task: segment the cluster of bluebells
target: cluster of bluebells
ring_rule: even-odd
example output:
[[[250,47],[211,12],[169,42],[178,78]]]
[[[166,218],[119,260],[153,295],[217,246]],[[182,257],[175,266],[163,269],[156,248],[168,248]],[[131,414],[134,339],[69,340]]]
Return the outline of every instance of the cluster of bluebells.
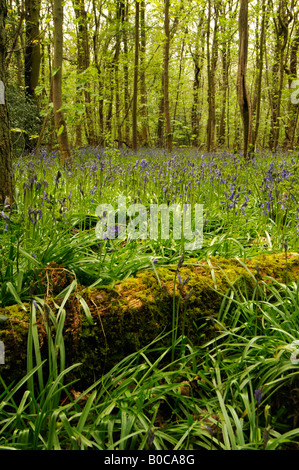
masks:
[[[4,211],[3,209],[0,213],[0,218],[1,218],[6,222],[5,229],[5,233],[8,229],[10,224],[14,223],[13,222],[11,218],[11,205],[10,205],[7,197],[6,196],[4,203]],[[9,211],[10,216],[6,214],[5,211]]]
[[[32,205],[29,197],[28,199],[30,206],[26,208],[31,222],[35,224],[42,218],[42,212],[51,211],[55,222],[55,211],[66,218],[67,211],[72,206],[83,203],[85,208],[92,208],[102,201],[102,196],[108,198],[112,195],[123,194],[133,203],[139,202],[145,205],[149,203],[203,203],[207,208],[213,196],[215,202],[224,205],[227,211],[239,212],[245,216],[250,202],[251,182],[244,180],[244,160],[237,155],[233,155],[226,152],[210,154],[181,149],[174,152],[170,155],[160,149],[140,149],[137,156],[128,149],[122,150],[98,148],[82,148],[76,150],[73,160],[67,168],[61,168],[58,154],[43,149],[29,160],[18,160],[14,167],[14,172],[18,172],[24,182],[23,186],[24,196],[32,191],[39,192],[38,197]],[[264,177],[259,188],[261,197],[260,204],[261,211],[266,215],[270,214],[276,200],[282,209],[286,209],[291,196],[290,191],[282,191],[283,183],[291,184],[294,180],[294,169],[296,164],[286,160],[279,164],[271,162],[266,168]],[[65,193],[66,181],[76,183],[76,194]],[[251,162],[253,171],[259,165],[264,168],[268,160],[263,163],[262,158]],[[37,175],[43,173],[43,180],[38,181]]]
[[[294,188],[294,184],[296,184],[297,180],[292,169],[294,165],[294,161],[291,162],[291,169],[287,166],[288,164],[286,160],[285,160],[275,168],[273,162],[270,163],[267,171],[260,187],[264,200],[261,204],[261,208],[263,209],[263,215],[270,215],[274,204],[275,200],[281,209],[287,209],[289,201],[294,200],[294,197],[291,190]],[[286,184],[289,190],[286,193],[283,189]]]

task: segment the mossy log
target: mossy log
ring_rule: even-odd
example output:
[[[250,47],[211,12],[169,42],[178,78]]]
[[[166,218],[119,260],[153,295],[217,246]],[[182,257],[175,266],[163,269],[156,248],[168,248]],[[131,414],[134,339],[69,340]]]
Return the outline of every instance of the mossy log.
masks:
[[[99,378],[124,357],[148,344],[163,332],[171,331],[174,307],[178,315],[178,336],[184,323],[184,333],[194,345],[203,344],[216,333],[213,319],[217,318],[222,303],[231,286],[248,295],[249,297],[259,282],[264,288],[274,280],[284,284],[298,279],[299,269],[299,253],[282,253],[260,255],[244,262],[239,259],[228,259],[212,257],[207,260],[188,260],[177,272],[177,267],[159,268],[155,271],[141,271],[136,275],[105,289],[92,289],[78,286],[68,299],[64,307],[66,316],[63,333],[65,345],[67,366],[76,363],[82,363],[80,367],[74,370],[75,376],[83,386],[89,385]],[[26,356],[30,314],[30,305],[24,303],[26,310],[17,304],[0,309],[0,316],[8,320],[0,322],[0,340],[5,344],[5,364],[0,364],[0,373],[7,385],[22,378],[26,373]],[[47,337],[45,327],[47,315],[46,309],[43,315],[40,311],[37,320],[41,354],[46,360],[48,356]],[[50,297],[44,299],[54,312],[62,299]],[[92,324],[82,306],[82,297],[91,315]],[[169,346],[171,341],[171,334],[164,338],[162,345]]]

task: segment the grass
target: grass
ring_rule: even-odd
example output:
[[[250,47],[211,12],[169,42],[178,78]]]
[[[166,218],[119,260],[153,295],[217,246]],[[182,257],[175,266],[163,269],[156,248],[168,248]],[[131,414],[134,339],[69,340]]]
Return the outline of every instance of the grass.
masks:
[[[178,336],[176,327],[179,304],[173,303],[173,328],[171,332],[172,346],[166,350],[161,347],[159,338],[143,349],[127,357],[88,389],[80,392],[80,383],[68,383],[68,373],[80,363],[66,369],[63,333],[66,301],[78,282],[86,286],[108,286],[143,269],[151,269],[157,274],[156,266],[177,265],[175,282],[181,282],[178,276],[181,260],[208,258],[213,255],[239,259],[240,263],[261,252],[298,251],[298,166],[295,155],[256,155],[255,160],[246,166],[241,157],[224,153],[209,155],[183,150],[169,155],[157,150],[141,150],[138,154],[112,149],[84,149],[77,153],[71,166],[62,169],[56,154],[42,150],[39,155],[15,160],[16,206],[5,208],[0,217],[0,306],[29,301],[31,318],[27,349],[27,375],[17,384],[6,384],[0,377],[0,449],[58,450],[62,449],[137,450],[148,449],[165,450],[234,449],[273,450],[298,447],[299,436],[297,403],[298,397],[298,365],[296,361],[296,342],[298,338],[299,298],[298,283],[259,282],[250,296],[236,284],[231,283],[216,319],[218,335],[202,346],[196,348],[185,335]],[[100,240],[95,237],[96,207],[102,203],[116,204],[119,195],[126,196],[128,203],[141,202],[147,209],[151,203],[202,203],[204,207],[204,235],[202,250],[186,253],[182,243],[174,239]],[[47,306],[48,360],[43,362],[39,353],[39,340],[35,322],[37,311],[44,309],[45,297],[50,284],[62,301],[57,315]],[[61,270],[54,288],[49,281],[52,263]],[[79,299],[88,319],[92,323],[88,307]]]

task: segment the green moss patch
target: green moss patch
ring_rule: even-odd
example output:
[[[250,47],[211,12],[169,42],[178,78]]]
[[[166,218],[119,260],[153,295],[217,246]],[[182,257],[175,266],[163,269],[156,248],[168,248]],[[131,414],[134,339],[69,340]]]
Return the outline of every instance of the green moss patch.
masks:
[[[194,345],[204,344],[208,339],[215,335],[215,325],[212,319],[217,317],[224,296],[232,285],[245,290],[249,296],[258,283],[268,284],[272,282],[271,278],[282,283],[290,282],[298,279],[299,269],[299,255],[295,253],[280,253],[261,255],[246,261],[213,257],[205,261],[189,260],[177,271],[177,267],[157,269],[157,274],[152,271],[141,271],[137,275],[118,283],[111,289],[92,289],[78,286],[69,298],[65,306],[66,316],[64,331],[67,365],[79,362],[83,365],[75,370],[76,376],[85,385],[89,385],[124,357],[148,344],[160,334],[171,330],[174,312],[178,321],[178,336],[184,330],[185,334]],[[1,308],[0,314],[9,318],[0,325],[0,340],[5,344],[5,364],[0,366],[0,372],[7,384],[22,378],[26,372],[26,356],[30,306],[25,304],[26,311],[19,305]],[[45,315],[38,314],[37,322],[42,356],[47,358],[48,350],[45,329]],[[55,311],[61,301],[57,298],[45,298],[46,303]],[[79,297],[84,299],[91,315],[92,324],[84,311]],[[163,340],[165,346],[170,346],[171,334]]]

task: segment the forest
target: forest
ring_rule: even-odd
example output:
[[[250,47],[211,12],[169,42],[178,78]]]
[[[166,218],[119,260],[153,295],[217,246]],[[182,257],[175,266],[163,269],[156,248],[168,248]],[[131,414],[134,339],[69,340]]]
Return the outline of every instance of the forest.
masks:
[[[114,460],[133,451],[156,451],[162,465],[164,452],[172,451],[175,459],[198,458],[198,450],[299,450],[299,204],[299,80],[298,76],[299,8],[298,0],[121,0],[0,0],[0,450],[101,450]]]
[[[161,2],[131,1],[117,2],[77,0],[62,2],[23,1],[9,2],[6,22],[7,50],[7,89],[13,141],[15,150],[28,152],[41,147],[55,148],[59,136],[63,143],[68,156],[72,147],[112,145],[136,150],[140,147],[162,147],[170,151],[174,147],[193,147],[210,151],[217,149],[243,150],[242,114],[240,101],[245,100],[248,108],[249,145],[254,149],[270,149],[274,152],[279,148],[292,149],[297,146],[298,94],[297,70],[299,39],[297,1],[251,1],[248,13],[248,2],[241,2],[243,19],[238,28],[240,4],[236,1],[183,1]],[[61,109],[60,125],[55,127],[53,110]],[[246,91],[242,91],[239,83],[244,75]],[[243,45],[239,49],[239,28]]]

